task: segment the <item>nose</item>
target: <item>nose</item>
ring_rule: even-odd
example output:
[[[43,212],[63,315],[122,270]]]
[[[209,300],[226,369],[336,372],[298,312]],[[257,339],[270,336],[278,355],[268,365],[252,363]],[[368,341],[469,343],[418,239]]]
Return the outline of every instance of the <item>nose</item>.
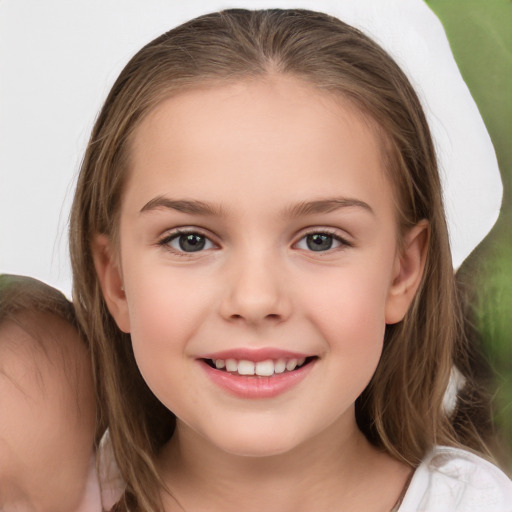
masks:
[[[255,326],[266,323],[279,323],[284,321],[290,316],[291,310],[290,295],[284,274],[278,262],[269,255],[253,253],[237,260],[227,273],[223,298],[220,308],[221,315],[225,320],[243,322]]]

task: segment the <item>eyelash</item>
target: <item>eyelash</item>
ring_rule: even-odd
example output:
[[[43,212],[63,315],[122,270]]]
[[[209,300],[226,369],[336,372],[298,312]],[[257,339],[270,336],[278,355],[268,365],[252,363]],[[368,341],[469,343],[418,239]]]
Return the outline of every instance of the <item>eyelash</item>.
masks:
[[[181,257],[189,257],[195,253],[193,252],[203,252],[203,250],[197,251],[191,251],[189,252],[181,250],[177,250],[169,245],[172,241],[179,239],[181,236],[192,235],[196,235],[202,238],[207,241],[212,245],[216,246],[216,244],[206,235],[197,229],[188,229],[184,230],[182,229],[178,229],[170,233],[166,234],[162,239],[157,242],[157,246],[163,247],[170,251],[174,254]]]
[[[158,246],[166,248],[174,254],[183,257],[190,257],[196,252],[204,252],[204,248],[197,251],[191,251],[177,250],[168,244],[182,236],[191,235],[196,235],[202,238],[214,246],[217,245],[206,235],[197,229],[193,229],[187,230],[179,229],[166,235],[160,240],[157,243]],[[340,236],[330,229],[325,228],[321,229],[308,231],[302,234],[298,241],[292,245],[297,246],[301,241],[306,240],[308,236],[321,235],[326,235],[332,238],[335,242],[339,243],[339,246],[334,248],[330,248],[324,251],[318,251],[303,249],[308,252],[330,253],[335,250],[344,250],[342,249],[353,247],[353,244],[346,239]]]
[[[306,240],[308,236],[321,235],[327,235],[332,238],[332,240],[339,243],[339,246],[334,248],[330,248],[324,251],[318,251],[303,249],[308,252],[317,253],[332,253],[333,251],[346,249],[347,248],[353,247],[353,244],[346,239],[342,237],[333,230],[326,228],[318,229],[305,232],[300,238],[293,246],[297,246],[301,241]]]

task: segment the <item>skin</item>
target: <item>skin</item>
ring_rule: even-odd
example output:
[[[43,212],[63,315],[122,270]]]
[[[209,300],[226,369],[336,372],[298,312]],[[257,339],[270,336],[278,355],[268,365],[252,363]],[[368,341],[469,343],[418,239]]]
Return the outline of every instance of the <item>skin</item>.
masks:
[[[122,330],[131,333],[136,362],[152,391],[178,417],[176,433],[160,455],[159,468],[175,499],[163,492],[165,510],[197,511],[265,510],[270,511],[350,510],[389,511],[396,501],[411,469],[371,447],[356,426],[353,404],[370,380],[380,359],[385,325],[399,321],[404,316],[418,286],[423,268],[428,228],[423,222],[404,235],[404,251],[398,251],[393,191],[385,175],[381,146],[368,121],[345,101],[325,95],[290,77],[274,76],[267,79],[188,91],[163,102],[141,123],[133,138],[130,173],[121,208],[118,248],[103,235],[97,236],[94,247],[96,268],[109,309]],[[270,399],[244,399],[225,392],[209,380],[197,359],[207,353],[236,348],[274,347],[317,356],[307,377],[287,392]],[[208,237],[204,250],[192,253],[180,252],[178,239],[169,240],[179,227]],[[212,205],[213,213],[183,212],[162,204],[161,197],[174,200],[196,200]],[[327,211],[291,211],[301,203],[334,199],[350,199],[351,204]],[[342,238],[327,251],[310,251],[305,236],[315,231]]]
[[[87,350],[73,327],[53,314],[34,313],[29,321],[19,318],[27,330],[11,320],[7,320],[0,325],[0,410],[10,412],[2,415],[0,426],[0,509],[12,512],[62,512],[77,511],[83,498],[92,455],[95,413],[92,373]],[[35,339],[30,333],[36,333],[39,339]]]

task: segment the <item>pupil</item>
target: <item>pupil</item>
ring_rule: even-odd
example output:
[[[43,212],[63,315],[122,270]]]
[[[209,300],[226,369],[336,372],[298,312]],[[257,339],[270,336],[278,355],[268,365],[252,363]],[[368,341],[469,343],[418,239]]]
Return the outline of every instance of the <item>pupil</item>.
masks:
[[[308,248],[313,251],[322,251],[330,249],[332,246],[333,240],[331,235],[324,234],[320,234],[316,234],[308,235],[306,240]]]
[[[184,235],[180,236],[179,241],[179,245],[182,250],[188,252],[192,252],[199,251],[203,249],[205,245],[205,238],[201,236],[194,234]]]

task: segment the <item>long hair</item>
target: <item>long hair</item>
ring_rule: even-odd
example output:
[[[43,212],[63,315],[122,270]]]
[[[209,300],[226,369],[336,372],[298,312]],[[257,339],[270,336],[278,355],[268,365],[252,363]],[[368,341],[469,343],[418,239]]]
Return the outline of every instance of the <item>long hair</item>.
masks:
[[[408,79],[386,52],[365,35],[332,16],[304,10],[271,10],[251,11],[235,9],[198,17],[162,35],[141,49],[128,63],[113,86],[95,124],[81,168],[71,214],[70,247],[74,278],[74,298],[80,322],[91,343],[102,416],[99,429],[109,426],[116,456],[127,485],[126,501],[135,509],[147,512],[158,508],[158,476],[153,461],[160,448],[171,437],[176,419],[152,394],[138,371],[128,334],[121,333],[108,311],[95,273],[90,244],[96,234],[105,234],[116,244],[123,191],[129,171],[131,138],[142,120],[157,106],[172,95],[201,86],[223,84],[274,74],[292,76],[326,93],[350,102],[376,127],[384,150],[386,171],[394,190],[400,234],[426,218],[431,231],[423,280],[408,313],[400,323],[387,326],[382,357],[371,382],[356,403],[357,424],[370,441],[394,457],[415,466],[434,444],[465,445],[477,450],[484,448],[474,428],[457,428],[442,406],[455,356],[464,363],[464,351],[460,317],[435,152],[422,107]]]

